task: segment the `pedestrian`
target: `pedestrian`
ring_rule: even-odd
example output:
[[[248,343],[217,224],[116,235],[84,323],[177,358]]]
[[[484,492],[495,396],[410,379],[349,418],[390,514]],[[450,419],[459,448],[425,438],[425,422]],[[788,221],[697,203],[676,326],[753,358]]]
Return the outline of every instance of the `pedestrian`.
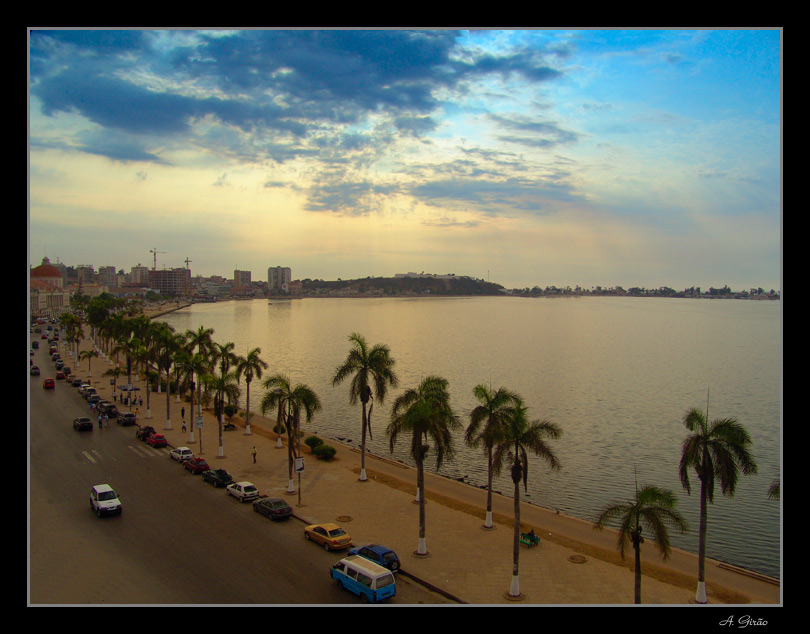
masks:
[[[143,400],[142,396],[140,397],[139,398],[139,406],[142,406],[143,404]]]
[[[102,422],[101,417],[100,415],[98,419],[99,429],[103,428],[102,427]]]
[[[185,410],[183,405],[183,407],[181,407],[181,418],[184,419]]]
[[[253,463],[255,464],[256,463],[256,459],[257,453],[255,446],[254,445],[252,452]]]
[[[109,417],[107,413],[106,414],[105,412],[104,417],[105,426],[109,428]]]
[[[182,431],[184,434],[187,430],[186,423],[184,419],[182,422]]]

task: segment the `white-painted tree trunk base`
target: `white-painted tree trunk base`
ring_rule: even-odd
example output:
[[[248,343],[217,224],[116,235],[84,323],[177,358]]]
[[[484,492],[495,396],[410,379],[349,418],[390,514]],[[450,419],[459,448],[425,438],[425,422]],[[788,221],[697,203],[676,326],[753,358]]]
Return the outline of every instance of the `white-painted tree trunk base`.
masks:
[[[359,479],[361,481],[367,481],[367,475],[364,467],[363,469],[362,467]]]
[[[705,581],[698,581],[697,589],[695,599],[696,603],[706,603],[708,602],[707,598],[705,585]]]
[[[224,455],[224,450],[223,446],[220,445],[218,448],[218,457],[222,458]]]
[[[513,575],[510,586],[509,595],[513,597],[517,597],[520,596],[519,579],[518,575]]]
[[[171,419],[167,418],[166,423],[165,429],[168,430],[172,430]]]
[[[277,440],[276,448],[283,448],[283,445],[282,440],[280,435]]]
[[[286,491],[288,493],[295,493],[294,481],[291,478],[288,483],[288,487]]]
[[[492,528],[493,526],[492,511],[487,511],[486,516],[485,527],[488,528]]]
[[[426,543],[426,539],[424,538],[420,538],[418,543],[417,552],[416,550],[417,555],[425,555],[427,554]]]
[[[246,424],[246,428],[245,435],[251,435],[250,424]]]

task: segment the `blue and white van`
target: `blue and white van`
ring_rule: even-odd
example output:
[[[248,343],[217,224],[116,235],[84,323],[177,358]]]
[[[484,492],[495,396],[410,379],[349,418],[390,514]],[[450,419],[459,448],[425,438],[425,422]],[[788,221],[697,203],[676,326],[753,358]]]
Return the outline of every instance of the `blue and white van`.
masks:
[[[345,588],[355,593],[364,600],[374,603],[380,602],[396,595],[396,583],[393,572],[369,560],[357,555],[351,555],[342,559],[332,566],[330,576]]]

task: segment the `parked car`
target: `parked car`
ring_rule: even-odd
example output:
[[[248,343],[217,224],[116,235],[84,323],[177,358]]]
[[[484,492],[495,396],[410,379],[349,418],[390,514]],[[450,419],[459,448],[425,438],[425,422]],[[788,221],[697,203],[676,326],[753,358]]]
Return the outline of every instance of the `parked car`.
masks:
[[[351,549],[348,554],[351,555],[358,555],[374,562],[394,572],[398,570],[400,566],[400,561],[396,553],[388,547],[376,544],[371,544]]]
[[[179,462],[184,462],[193,458],[193,451],[186,447],[178,447],[170,451],[170,457],[175,460]]]
[[[93,428],[93,424],[90,418],[84,417],[80,417],[73,420],[73,426],[75,430],[80,431],[85,431],[90,430],[91,432]]]
[[[193,457],[193,458],[186,460],[182,463],[185,469],[191,472],[196,475],[204,472],[210,469],[209,465],[204,458],[200,457]]]
[[[64,372],[66,376],[71,374],[72,373],[72,369],[68,366],[64,366],[63,368],[62,366],[62,371]]]
[[[71,380],[71,385],[74,387],[79,387],[83,384],[83,380],[80,378],[76,377]]]
[[[97,404],[101,402],[101,399],[100,395],[96,394],[90,394],[87,399],[89,404]]]
[[[147,437],[146,442],[149,445],[155,448],[166,447],[168,443],[166,438],[162,434],[154,433]]]
[[[53,378],[46,378],[43,382],[43,388],[46,389],[54,389],[55,387],[55,382]]]
[[[32,349],[38,349],[39,347],[39,342],[35,340],[31,343]]]
[[[122,510],[122,506],[117,494],[111,486],[107,484],[100,484],[91,488],[90,497],[90,506],[97,514],[100,517],[104,515],[121,514]]]
[[[58,371],[57,371],[55,376],[56,380],[63,380],[65,377],[65,373],[60,370]]]
[[[97,396],[97,391],[96,389],[92,387],[87,387],[82,393],[82,395],[89,403],[92,396]],[[96,400],[100,400],[100,396],[99,398]]]
[[[202,473],[202,478],[204,482],[209,482],[216,487],[223,487],[233,483],[233,477],[224,469],[211,469]]]
[[[230,484],[226,488],[226,494],[237,498],[242,503],[249,500],[257,498],[259,494],[258,488],[250,482],[244,481]]]
[[[117,421],[119,425],[124,426],[131,426],[136,424],[137,420],[135,414],[131,412],[122,412],[118,414]]]
[[[358,595],[365,601],[373,603],[384,601],[396,595],[396,579],[391,571],[359,556],[348,556],[335,563],[330,570],[330,576],[344,588]]]
[[[292,515],[293,510],[286,501],[280,498],[265,498],[254,501],[253,506],[253,510],[273,520],[287,519]]]
[[[340,527],[331,523],[307,525],[304,530],[304,538],[324,546],[326,550],[347,548],[351,547],[351,537]]]
[[[64,361],[61,359],[57,359],[55,363],[55,369],[60,370],[65,366]]]
[[[144,441],[152,434],[157,431],[151,426],[141,426],[136,430],[135,434],[136,438],[140,439],[140,440]]]
[[[39,376],[40,374],[40,369],[38,366],[34,365],[30,367],[30,375],[35,376]]]

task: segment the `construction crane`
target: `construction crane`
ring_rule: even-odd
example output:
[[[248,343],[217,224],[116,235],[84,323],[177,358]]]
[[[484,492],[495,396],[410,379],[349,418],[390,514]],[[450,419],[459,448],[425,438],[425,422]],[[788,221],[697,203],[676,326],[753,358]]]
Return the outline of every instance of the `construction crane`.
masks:
[[[190,273],[185,276],[184,283],[184,294],[187,298],[189,294],[188,284],[188,280]],[[189,265],[192,261],[187,257],[185,260],[186,268],[187,266],[187,271],[189,271]]]
[[[160,253],[165,254],[166,252],[161,251],[157,251],[157,250],[156,246],[155,249],[150,250],[150,253],[153,253],[154,260],[153,261],[153,270],[156,271],[156,264],[157,254]]]

